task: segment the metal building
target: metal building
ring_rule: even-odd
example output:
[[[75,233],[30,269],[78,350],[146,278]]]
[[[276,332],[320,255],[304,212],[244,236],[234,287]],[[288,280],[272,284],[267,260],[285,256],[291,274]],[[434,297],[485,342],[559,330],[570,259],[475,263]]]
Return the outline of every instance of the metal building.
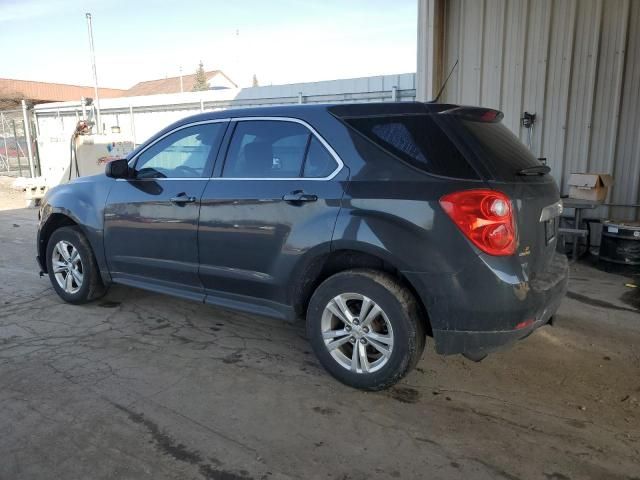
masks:
[[[527,144],[531,132],[531,149],[536,156],[546,159],[564,194],[569,174],[573,172],[611,173],[615,180],[607,202],[617,205],[637,205],[640,201],[640,0],[419,0],[417,97],[424,100],[432,99],[449,73],[454,70],[442,96],[443,101],[492,107],[504,111],[506,125]],[[628,219],[638,218],[640,208],[618,206],[607,212],[602,208],[600,215]],[[524,112],[536,113],[536,120],[531,131],[520,126]]]

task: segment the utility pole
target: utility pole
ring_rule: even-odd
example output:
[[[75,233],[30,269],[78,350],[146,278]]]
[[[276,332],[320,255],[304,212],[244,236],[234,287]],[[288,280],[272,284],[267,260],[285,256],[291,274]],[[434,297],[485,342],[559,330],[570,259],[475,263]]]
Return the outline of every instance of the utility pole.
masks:
[[[182,66],[179,67],[180,87],[180,92],[183,93],[183,81]]]
[[[93,103],[95,106],[96,111],[96,115],[97,133],[100,134],[102,133],[102,129],[99,100],[98,85],[95,57],[94,44],[92,26],[92,18],[91,13],[86,13],[91,57],[92,64],[92,68],[94,83],[94,93],[95,97]]]

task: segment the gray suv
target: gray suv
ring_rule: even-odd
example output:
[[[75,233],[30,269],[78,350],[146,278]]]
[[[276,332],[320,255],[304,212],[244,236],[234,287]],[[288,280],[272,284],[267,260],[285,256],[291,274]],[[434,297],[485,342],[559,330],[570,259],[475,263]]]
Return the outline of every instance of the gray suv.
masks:
[[[285,106],[212,112],[186,118],[164,129],[125,158],[108,163],[105,174],[81,178],[48,191],[41,207],[37,246],[38,262],[62,300],[78,304],[100,297],[113,282],[228,308],[293,321],[303,318],[318,361],[338,380],[361,389],[376,390],[390,386],[407,374],[421,358],[427,335],[433,336],[436,351],[442,354],[462,354],[477,360],[496,348],[519,339],[550,320],[567,289],[567,260],[555,252],[557,220],[562,208],[556,184],[545,167],[501,124],[502,113],[484,108],[405,102],[401,103]]]

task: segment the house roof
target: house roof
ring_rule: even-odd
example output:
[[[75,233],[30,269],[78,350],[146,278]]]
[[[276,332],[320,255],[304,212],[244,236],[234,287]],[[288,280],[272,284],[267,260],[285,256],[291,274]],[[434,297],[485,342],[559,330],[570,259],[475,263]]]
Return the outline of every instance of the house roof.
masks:
[[[54,83],[0,78],[0,98],[16,100],[27,99],[34,103],[78,100],[82,97],[95,97],[94,88],[89,86],[84,86]],[[101,98],[111,98],[123,96],[126,90],[109,88],[99,88],[99,94]]]
[[[126,91],[126,96],[139,96],[172,93],[180,93],[180,76],[140,82]],[[182,75],[183,89],[184,93],[192,91],[196,81],[196,74]],[[219,75],[223,77],[235,87],[238,86],[220,70],[213,70],[205,72],[208,81]]]

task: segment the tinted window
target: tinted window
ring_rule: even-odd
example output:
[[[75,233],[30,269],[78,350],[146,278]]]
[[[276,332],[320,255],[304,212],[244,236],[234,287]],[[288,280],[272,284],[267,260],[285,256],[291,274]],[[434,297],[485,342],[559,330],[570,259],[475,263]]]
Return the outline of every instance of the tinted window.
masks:
[[[329,176],[337,167],[337,163],[316,137],[312,137],[307,154],[304,170],[304,177],[309,178],[321,178]]]
[[[314,178],[328,176],[336,167],[336,163],[316,138],[302,125],[294,122],[262,120],[258,121],[242,121],[237,123],[221,176],[228,178],[298,178],[303,175]]]
[[[140,155],[136,163],[137,178],[180,178],[201,177],[208,174],[207,167],[212,156],[216,154],[226,123],[210,123],[183,128],[167,136],[151,146]]]
[[[397,157],[421,169],[434,174],[459,178],[478,178],[476,173],[466,160],[454,143],[429,115],[399,115],[397,116],[387,116],[354,118],[347,120],[350,125],[381,147]]]
[[[481,157],[483,161],[492,172],[495,178],[505,180],[517,177],[517,172],[523,168],[540,165],[540,163],[527,147],[503,124],[472,121],[461,121],[465,129],[479,144],[483,151]],[[528,177],[532,180],[537,177]]]

